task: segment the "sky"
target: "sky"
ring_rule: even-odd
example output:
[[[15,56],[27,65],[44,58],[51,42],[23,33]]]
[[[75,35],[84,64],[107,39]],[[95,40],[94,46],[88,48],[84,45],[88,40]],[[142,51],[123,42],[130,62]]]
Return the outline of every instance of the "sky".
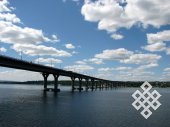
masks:
[[[117,81],[169,81],[170,71],[170,5],[169,0],[42,0],[0,0],[0,54],[36,63],[72,71],[97,77]],[[0,68],[0,80],[12,80],[17,81],[38,80],[42,80],[42,76],[38,73],[1,67]],[[67,79],[69,78],[62,77],[60,79]]]

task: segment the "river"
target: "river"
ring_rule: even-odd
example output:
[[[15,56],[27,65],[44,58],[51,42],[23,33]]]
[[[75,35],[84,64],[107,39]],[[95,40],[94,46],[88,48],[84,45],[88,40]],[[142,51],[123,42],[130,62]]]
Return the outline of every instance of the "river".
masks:
[[[62,91],[56,94],[52,92],[43,92],[43,86],[27,85],[5,85],[1,84],[0,87],[0,127],[170,127],[170,88],[154,88],[162,95],[159,100],[162,105],[155,111],[151,110],[153,113],[147,120],[131,105],[134,100],[131,95],[138,89],[136,88],[118,88],[110,90],[98,90],[94,91],[82,92],[81,93],[77,91],[73,93],[70,91],[71,87],[60,87]]]

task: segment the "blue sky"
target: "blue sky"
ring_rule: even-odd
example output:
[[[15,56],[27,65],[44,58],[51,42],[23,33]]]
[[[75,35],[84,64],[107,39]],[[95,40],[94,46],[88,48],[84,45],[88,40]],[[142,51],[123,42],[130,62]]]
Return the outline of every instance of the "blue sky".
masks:
[[[170,48],[169,44],[170,38],[170,5],[168,0],[161,1],[159,0],[152,1],[144,0],[95,0],[51,0],[28,0],[18,1],[20,0],[2,0],[0,3],[0,53],[8,56],[20,58],[21,51],[23,60],[31,61],[49,66],[53,66],[86,74],[113,80],[149,80],[169,80],[170,72],[170,65],[169,61],[170,53]],[[37,73],[11,69],[0,67],[0,80],[33,80],[42,79],[42,77]]]

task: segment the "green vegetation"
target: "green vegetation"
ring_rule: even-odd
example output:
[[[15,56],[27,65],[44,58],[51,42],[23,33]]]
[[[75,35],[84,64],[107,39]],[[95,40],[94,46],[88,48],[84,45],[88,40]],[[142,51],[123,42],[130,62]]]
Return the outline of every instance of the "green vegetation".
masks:
[[[140,87],[143,82],[144,81],[115,81],[113,82],[115,87]],[[0,81],[0,84],[28,84],[43,85],[43,81],[27,81],[23,82],[11,81]],[[162,82],[164,81],[151,81],[153,82],[148,82],[154,87],[170,87],[170,81]],[[73,83],[69,80],[61,80],[63,81],[59,81],[59,84],[67,86],[69,86]],[[54,83],[54,81],[48,81],[49,86],[50,85],[53,85]],[[78,85],[79,83],[79,82],[77,79],[75,82],[75,85]],[[86,82],[85,84],[85,81],[82,81],[82,85],[85,86]]]

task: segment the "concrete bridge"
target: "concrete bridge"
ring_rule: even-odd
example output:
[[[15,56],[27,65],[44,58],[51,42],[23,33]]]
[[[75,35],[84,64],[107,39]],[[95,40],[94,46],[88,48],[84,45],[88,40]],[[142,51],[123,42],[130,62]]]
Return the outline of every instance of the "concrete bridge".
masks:
[[[90,89],[89,88],[93,91],[93,90],[98,88],[101,89],[105,87],[106,88],[113,87],[114,83],[113,81],[103,79],[78,73],[61,69],[47,66],[42,65],[26,61],[10,57],[6,56],[0,55],[0,66],[5,67],[17,69],[27,70],[28,71],[39,72],[42,74],[44,81],[44,89],[45,91],[49,91],[48,85],[47,80],[48,82],[48,77],[50,74],[53,75],[54,79],[54,89],[51,89],[55,92],[61,91],[60,90],[58,87],[58,80],[59,76],[63,76],[70,77],[72,82],[72,90],[74,93],[75,87],[75,79],[77,78],[79,82],[79,85],[78,90],[81,92],[83,90],[82,85],[83,79],[86,84],[86,90]]]

